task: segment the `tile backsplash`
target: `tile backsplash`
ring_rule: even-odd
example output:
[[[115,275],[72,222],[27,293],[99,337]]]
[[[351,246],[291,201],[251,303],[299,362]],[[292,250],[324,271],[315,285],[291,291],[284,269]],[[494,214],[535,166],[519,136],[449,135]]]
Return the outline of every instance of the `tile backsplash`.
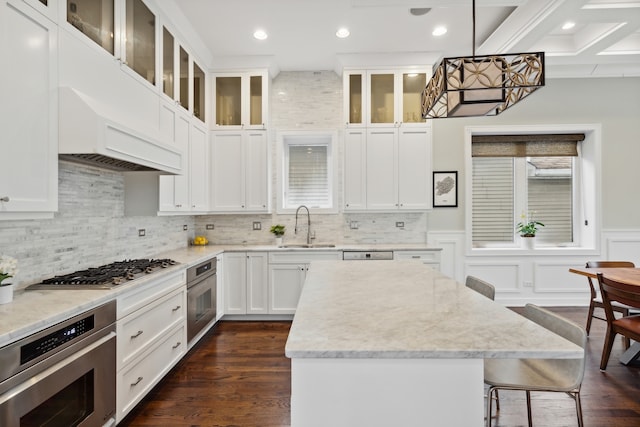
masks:
[[[188,238],[194,231],[194,218],[190,216],[182,217],[124,217],[124,179],[123,174],[89,166],[59,161],[59,210],[51,220],[0,221],[0,252],[17,258],[19,271],[14,281],[20,288],[52,276],[127,258],[137,258],[152,257],[158,253],[187,245]],[[138,229],[145,229],[145,237],[138,237]],[[183,225],[188,225],[188,231],[183,231]]]

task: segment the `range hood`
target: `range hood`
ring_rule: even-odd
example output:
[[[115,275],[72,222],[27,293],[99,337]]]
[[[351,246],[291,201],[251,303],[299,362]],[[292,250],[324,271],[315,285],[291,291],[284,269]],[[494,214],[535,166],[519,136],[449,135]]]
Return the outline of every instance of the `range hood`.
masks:
[[[160,141],[158,137],[151,136],[153,132],[141,132],[124,125],[108,108],[97,101],[70,87],[59,87],[59,158],[118,171],[159,171],[164,174],[180,174],[182,170],[182,151]]]

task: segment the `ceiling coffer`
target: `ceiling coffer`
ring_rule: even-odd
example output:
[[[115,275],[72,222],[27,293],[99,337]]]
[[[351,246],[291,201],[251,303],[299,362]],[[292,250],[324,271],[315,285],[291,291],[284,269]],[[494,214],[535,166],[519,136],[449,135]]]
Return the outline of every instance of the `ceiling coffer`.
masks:
[[[482,116],[497,115],[526,97],[545,84],[544,73],[544,52],[486,55],[476,56],[475,51],[475,0],[473,0],[473,11],[472,15],[473,25],[473,56],[444,58],[434,69],[433,75],[422,94],[422,115],[423,119],[436,118]]]

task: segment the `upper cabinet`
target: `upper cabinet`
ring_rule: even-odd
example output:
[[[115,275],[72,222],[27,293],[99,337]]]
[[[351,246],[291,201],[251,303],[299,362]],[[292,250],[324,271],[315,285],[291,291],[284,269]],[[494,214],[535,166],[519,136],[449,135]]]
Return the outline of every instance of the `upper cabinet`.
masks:
[[[344,89],[344,109],[346,126],[344,156],[344,211],[384,211],[391,212],[400,210],[421,211],[431,209],[432,141],[430,126],[421,117],[421,94],[427,82],[427,73],[417,68],[390,70],[345,70],[343,75]]]
[[[216,129],[263,129],[267,128],[268,108],[268,73],[264,70],[254,72],[230,73],[217,73],[213,75],[214,85],[214,120]]]
[[[58,166],[57,63],[57,28],[54,22],[23,0],[0,1],[0,27],[5,36],[0,38],[0,53],[5,64],[0,70],[0,92],[3,98],[3,112],[0,116],[0,128],[2,132],[3,165],[0,169],[0,219],[31,218],[50,216],[57,210],[58,184],[57,170]]]
[[[123,44],[124,46],[124,51],[121,57],[125,65],[127,66],[141,77],[152,85],[156,84],[156,17],[143,2],[142,0],[126,0],[124,15],[125,27]]]
[[[69,86],[107,106],[131,128],[144,132],[160,128],[158,111],[162,103],[168,100],[186,111],[204,124],[206,115],[208,77],[206,71],[193,52],[178,39],[169,22],[152,2],[141,0],[56,0],[65,2],[66,11],[60,26],[66,30],[60,42],[61,61],[60,86]]]
[[[345,122],[349,127],[425,126],[426,121],[421,118],[421,94],[427,82],[427,74],[424,70],[344,70]]]

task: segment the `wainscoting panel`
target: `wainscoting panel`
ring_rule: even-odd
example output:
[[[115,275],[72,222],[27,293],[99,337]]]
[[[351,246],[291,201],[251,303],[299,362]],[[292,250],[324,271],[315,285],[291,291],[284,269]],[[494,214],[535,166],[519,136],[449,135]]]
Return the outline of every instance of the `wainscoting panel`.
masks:
[[[629,230],[623,231],[608,232],[604,233],[604,242],[608,260],[622,260],[635,262],[636,266],[640,267],[640,233],[634,230]]]
[[[479,261],[475,260],[466,262],[466,275],[473,275],[494,285],[496,289],[496,293],[519,293],[523,285],[521,281],[523,278],[523,269],[525,262],[518,260],[512,260],[497,259],[493,260],[485,260]]]
[[[561,293],[584,294],[587,298],[590,292],[586,278],[568,271],[570,267],[584,267],[586,261],[578,260],[569,263],[566,259],[561,261],[555,261],[533,262],[534,291],[537,293]]]

